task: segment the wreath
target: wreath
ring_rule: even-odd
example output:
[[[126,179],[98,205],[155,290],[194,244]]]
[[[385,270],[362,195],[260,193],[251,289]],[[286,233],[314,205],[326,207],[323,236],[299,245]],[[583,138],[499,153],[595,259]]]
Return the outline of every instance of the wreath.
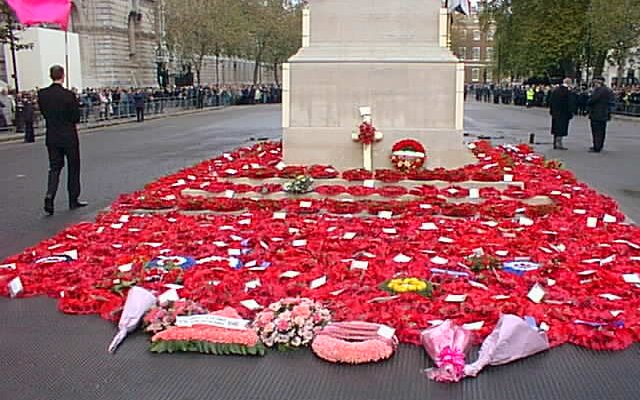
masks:
[[[358,321],[351,322],[333,323],[323,328],[314,339],[312,345],[313,352],[321,359],[335,363],[361,364],[380,361],[390,358],[396,349],[398,341],[392,328],[377,324]]]
[[[416,140],[409,139],[405,139],[396,143],[392,148],[391,162],[395,168],[404,172],[414,171],[423,167],[427,161],[426,152],[424,146]]]
[[[358,139],[359,142],[365,145],[369,145],[376,141],[376,128],[369,122],[364,122],[359,126]]]

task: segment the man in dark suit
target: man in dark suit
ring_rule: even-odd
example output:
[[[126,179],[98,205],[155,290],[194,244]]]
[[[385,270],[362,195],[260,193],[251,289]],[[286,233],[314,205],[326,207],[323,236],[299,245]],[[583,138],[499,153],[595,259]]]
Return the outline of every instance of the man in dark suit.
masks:
[[[38,96],[39,108],[46,121],[46,142],[49,158],[48,188],[44,203],[44,210],[49,216],[54,214],[54,201],[59,184],[60,173],[64,166],[66,157],[68,168],[68,197],[70,210],[86,206],[88,204],[79,200],[80,190],[80,161],[79,142],[76,125],[80,119],[79,103],[75,95],[63,87],[65,76],[64,68],[58,65],[50,67],[50,76],[53,82],[51,86],[39,91]]]
[[[591,126],[593,141],[593,146],[589,151],[595,153],[600,153],[603,149],[606,136],[606,132],[607,124],[610,119],[610,106],[614,99],[614,93],[604,84],[605,80],[601,77],[594,78],[594,89],[590,99],[588,101],[589,113],[591,122]]]
[[[566,78],[561,86],[554,89],[550,97],[550,113],[552,117],[552,122],[551,133],[554,137],[554,141],[553,148],[560,150],[568,150],[563,144],[563,139],[568,136],[570,120],[572,119],[574,114],[576,101],[574,99],[574,94],[569,90],[572,82],[570,78]]]

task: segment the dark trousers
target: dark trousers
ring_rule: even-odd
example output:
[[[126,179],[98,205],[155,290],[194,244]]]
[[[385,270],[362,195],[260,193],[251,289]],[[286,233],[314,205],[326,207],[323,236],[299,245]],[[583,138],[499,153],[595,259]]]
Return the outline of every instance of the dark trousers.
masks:
[[[144,120],[144,108],[140,108],[138,107],[137,106],[136,111],[137,122],[143,122]]]
[[[606,136],[607,121],[597,121],[591,120],[591,125],[593,141],[593,145],[594,151],[599,152],[603,149]]]
[[[27,143],[31,143],[35,142],[35,136],[33,124],[33,121],[26,121],[25,124],[25,142]]]
[[[67,186],[69,204],[78,200],[80,193],[80,154],[78,145],[66,146],[59,146],[47,145],[49,157],[49,167],[47,197],[54,199],[58,190],[60,174],[65,165],[65,156],[68,164],[68,172],[67,170],[68,181]]]

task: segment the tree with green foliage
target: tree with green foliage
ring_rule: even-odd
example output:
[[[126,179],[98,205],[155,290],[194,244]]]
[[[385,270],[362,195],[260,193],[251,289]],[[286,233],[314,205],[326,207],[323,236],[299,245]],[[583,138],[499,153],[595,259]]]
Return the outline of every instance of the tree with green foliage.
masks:
[[[595,74],[600,76],[606,61],[618,67],[618,78],[624,75],[623,69],[626,60],[630,54],[631,49],[640,45],[640,2],[636,0],[591,0],[591,6],[589,12],[589,26],[588,37],[591,51],[595,60],[594,64]]]
[[[487,3],[487,12],[496,25],[496,59],[499,75],[509,74],[513,76],[531,76],[540,75],[549,77],[560,76],[574,76],[580,67],[579,63],[585,37],[588,6],[587,1],[564,0],[549,1],[545,0],[500,0]]]
[[[607,61],[622,68],[630,50],[640,44],[640,2],[634,0],[495,0],[487,1],[483,18],[492,20],[496,26],[496,71],[498,76],[523,77],[534,76],[557,77],[569,76],[580,77],[581,71],[586,70],[598,75],[602,73]]]
[[[244,10],[240,1],[217,0],[166,0],[167,41],[170,49],[182,59],[189,62],[195,68],[197,84],[201,84],[201,74],[205,57],[210,56],[216,56],[216,82],[220,83],[219,65],[221,56],[233,56],[244,41],[243,34],[246,30],[244,16]]]

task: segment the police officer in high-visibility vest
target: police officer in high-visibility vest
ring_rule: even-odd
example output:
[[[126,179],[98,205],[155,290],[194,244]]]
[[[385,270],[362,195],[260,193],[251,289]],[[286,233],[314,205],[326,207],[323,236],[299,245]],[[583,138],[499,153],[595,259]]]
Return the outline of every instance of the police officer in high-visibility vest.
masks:
[[[534,105],[535,97],[535,93],[536,93],[533,87],[533,86],[529,88],[526,93],[527,101],[527,107],[529,108],[533,106]]]

